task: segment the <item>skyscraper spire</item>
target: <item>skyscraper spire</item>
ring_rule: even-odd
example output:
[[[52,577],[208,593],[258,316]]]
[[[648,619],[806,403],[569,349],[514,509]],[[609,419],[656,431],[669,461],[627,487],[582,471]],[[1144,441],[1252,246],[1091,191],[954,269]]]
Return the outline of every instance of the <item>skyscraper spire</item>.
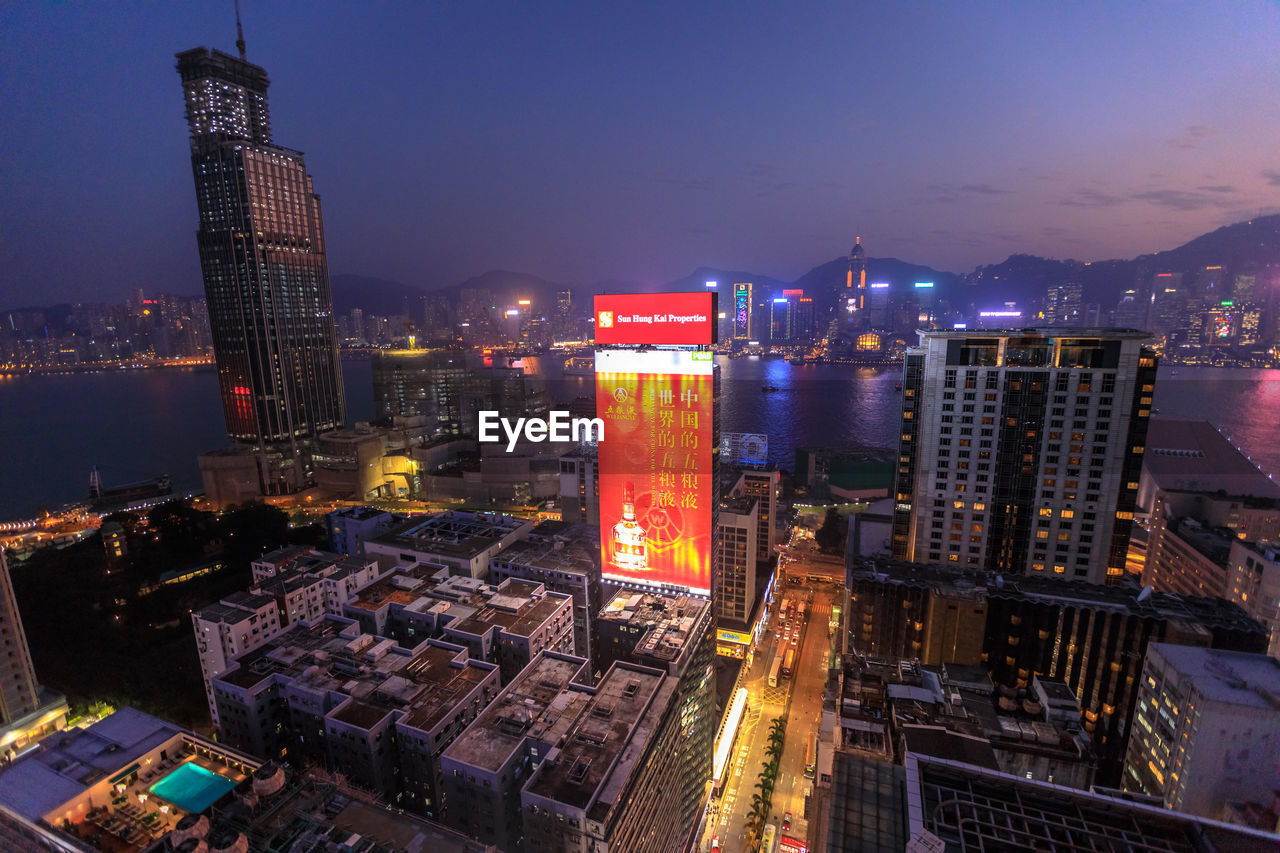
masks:
[[[243,35],[239,5],[239,0],[234,0],[235,11],[236,15],[237,38],[236,43],[240,58],[242,61],[246,60],[246,47]]]

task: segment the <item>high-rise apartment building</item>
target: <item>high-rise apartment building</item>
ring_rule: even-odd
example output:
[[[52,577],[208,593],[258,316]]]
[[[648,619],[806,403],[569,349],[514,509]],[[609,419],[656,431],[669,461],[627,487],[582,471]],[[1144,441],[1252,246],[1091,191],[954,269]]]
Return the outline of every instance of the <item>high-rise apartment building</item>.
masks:
[[[906,355],[892,556],[902,560],[979,567],[994,571],[1114,582],[1123,576],[1156,374],[1156,356],[1143,346],[1144,332],[1066,328],[1050,330],[998,331],[920,331],[920,344]]]
[[[272,142],[267,96],[268,78],[264,69],[240,58],[202,47],[176,54],[184,90],[199,219],[197,239],[228,436],[249,456],[256,457],[260,494],[281,494],[303,487],[310,478],[307,442],[320,432],[344,425],[345,404],[335,331],[320,204],[301,153]]]
[[[1229,802],[1271,803],[1280,784],[1280,661],[1266,655],[1154,643],[1147,648],[1122,779],[1125,788],[1161,798],[1170,809],[1222,820]]]
[[[213,691],[213,678],[231,666],[235,658],[261,646],[297,622],[317,620],[326,613],[340,613],[343,606],[357,590],[373,582],[382,571],[374,560],[325,553],[303,546],[290,546],[267,554],[252,563],[253,585],[247,590],[233,593],[192,613],[191,618],[206,696],[213,725],[217,728],[220,723]]]
[[[43,736],[64,727],[68,710],[66,699],[60,694],[42,688],[37,681],[3,549],[0,549],[0,637],[8,654],[0,658],[0,756],[7,758]]]
[[[722,626],[745,627],[749,624],[755,601],[757,551],[757,532],[760,500],[754,496],[740,495],[722,499],[718,520],[719,546],[714,557],[713,571],[716,576],[714,603],[717,624]]]

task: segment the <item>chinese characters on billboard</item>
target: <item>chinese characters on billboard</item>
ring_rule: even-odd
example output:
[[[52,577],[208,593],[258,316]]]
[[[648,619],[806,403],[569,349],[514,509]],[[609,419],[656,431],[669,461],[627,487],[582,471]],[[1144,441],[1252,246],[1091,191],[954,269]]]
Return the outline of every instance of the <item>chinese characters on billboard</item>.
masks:
[[[709,595],[712,534],[714,363],[710,352],[601,350],[596,353],[597,416],[605,422],[604,436],[599,445],[599,499],[603,574],[605,578],[666,588],[685,588],[692,594]]]

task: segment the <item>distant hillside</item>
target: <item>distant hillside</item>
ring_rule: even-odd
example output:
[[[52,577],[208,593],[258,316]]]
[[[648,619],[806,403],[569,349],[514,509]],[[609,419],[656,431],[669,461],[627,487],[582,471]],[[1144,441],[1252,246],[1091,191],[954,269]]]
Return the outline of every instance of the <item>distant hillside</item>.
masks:
[[[1209,266],[1222,266],[1228,275],[1259,270],[1280,265],[1280,214],[1225,226],[1169,251],[1139,256],[1130,260],[1110,260],[1087,263],[1075,260],[1056,260],[1021,254],[1012,255],[1001,263],[981,266],[964,278],[970,301],[983,307],[1010,300],[1026,303],[1042,300],[1048,287],[1061,283],[1076,282],[1083,284],[1084,301],[1101,303],[1104,309],[1113,308],[1127,289],[1145,287],[1152,275],[1161,272],[1197,274]]]
[[[677,292],[706,291],[706,281],[718,281],[718,291],[725,299],[732,295],[732,284],[750,281],[753,285],[753,295],[759,291],[772,292],[779,292],[783,289],[792,287],[790,283],[767,276],[743,271],[730,271],[706,267],[699,267],[687,276],[667,283],[660,290]]]
[[[421,310],[415,303],[427,291],[399,282],[365,276],[347,274],[331,275],[330,282],[335,314],[340,315],[348,314],[357,307],[367,314],[390,315],[405,313],[415,314]]]

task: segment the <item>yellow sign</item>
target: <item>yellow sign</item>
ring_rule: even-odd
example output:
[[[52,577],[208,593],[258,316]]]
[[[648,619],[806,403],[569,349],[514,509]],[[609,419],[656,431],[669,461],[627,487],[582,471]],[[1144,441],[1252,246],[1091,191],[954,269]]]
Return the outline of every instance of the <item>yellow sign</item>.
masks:
[[[750,645],[751,641],[751,634],[724,629],[717,629],[717,639],[722,641],[740,644],[741,645]]]

